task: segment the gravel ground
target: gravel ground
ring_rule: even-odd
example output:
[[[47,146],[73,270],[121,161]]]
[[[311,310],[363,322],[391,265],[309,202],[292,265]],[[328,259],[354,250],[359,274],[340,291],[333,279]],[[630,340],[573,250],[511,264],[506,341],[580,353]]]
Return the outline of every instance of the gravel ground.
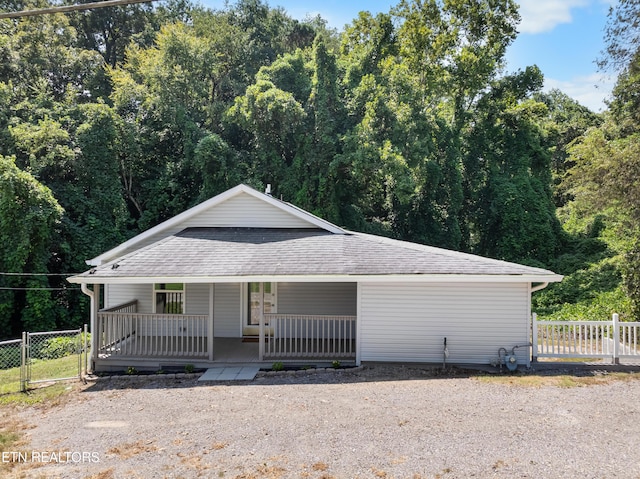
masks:
[[[77,478],[323,478],[514,478],[640,478],[640,379],[620,380],[569,388],[557,385],[527,386],[519,382],[488,380],[462,373],[442,376],[429,369],[372,365],[359,372],[323,373],[302,376],[284,375],[260,377],[250,382],[202,384],[193,379],[125,378],[98,382],[83,387],[62,405],[47,410],[31,409],[20,412],[18,418],[26,424],[29,443],[21,450],[39,454],[39,460],[19,465],[12,470],[16,477]],[[45,463],[54,453],[60,456],[59,463]]]

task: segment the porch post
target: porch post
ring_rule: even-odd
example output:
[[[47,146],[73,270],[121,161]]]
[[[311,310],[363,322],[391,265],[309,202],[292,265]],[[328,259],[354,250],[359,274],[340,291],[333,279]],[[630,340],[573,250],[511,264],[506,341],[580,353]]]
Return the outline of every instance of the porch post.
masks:
[[[264,356],[265,344],[264,316],[264,287],[262,281],[259,284],[259,293],[261,297],[261,306],[259,314],[259,360],[263,361]]]
[[[355,340],[356,352],[356,365],[359,366],[361,365],[361,340],[362,318],[362,312],[361,299],[362,293],[361,282],[358,282],[356,292],[357,296],[356,301],[356,336]]]
[[[215,293],[214,289],[215,287],[213,283],[211,283],[209,293],[209,317],[207,331],[208,332],[207,339],[208,357],[209,361],[214,361],[213,343],[214,345],[214,303]]]

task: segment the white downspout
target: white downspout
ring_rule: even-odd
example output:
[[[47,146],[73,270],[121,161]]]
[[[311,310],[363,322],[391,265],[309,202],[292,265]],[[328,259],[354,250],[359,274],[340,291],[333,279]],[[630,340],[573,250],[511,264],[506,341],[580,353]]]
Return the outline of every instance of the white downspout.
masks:
[[[538,334],[537,329],[537,317],[536,313],[531,313],[531,329],[532,333],[531,342],[531,358],[527,358],[534,362],[537,362],[537,338]],[[529,300],[529,311],[531,311],[531,293],[542,290],[548,286],[549,282],[544,282],[535,286],[531,285],[530,289]]]
[[[96,292],[89,289],[87,283],[81,283],[81,291],[85,294],[90,297],[90,322],[91,344],[90,360],[89,362],[91,366],[91,371],[93,371],[95,367],[95,361],[98,345],[97,347],[98,338],[96,326],[97,322],[97,315],[98,307],[97,302],[100,298],[96,298]],[[99,288],[99,286],[94,285],[94,288]]]

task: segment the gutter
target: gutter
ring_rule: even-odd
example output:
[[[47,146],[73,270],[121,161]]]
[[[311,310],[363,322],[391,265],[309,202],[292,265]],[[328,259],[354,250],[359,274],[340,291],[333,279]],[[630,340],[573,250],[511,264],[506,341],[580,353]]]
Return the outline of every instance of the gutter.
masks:
[[[549,285],[549,282],[544,282],[540,284],[539,284],[536,286],[532,286],[531,289],[531,293],[541,290],[545,288]]]

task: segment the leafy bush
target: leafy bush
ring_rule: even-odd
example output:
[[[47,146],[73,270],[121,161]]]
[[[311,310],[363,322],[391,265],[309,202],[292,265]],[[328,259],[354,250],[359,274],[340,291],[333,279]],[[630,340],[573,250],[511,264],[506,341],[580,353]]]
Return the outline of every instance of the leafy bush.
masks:
[[[79,354],[84,345],[84,338],[82,333],[72,336],[63,336],[51,338],[45,341],[42,347],[34,351],[32,346],[32,356],[41,359],[55,359],[74,354]],[[87,334],[87,345],[90,346],[90,338]]]

